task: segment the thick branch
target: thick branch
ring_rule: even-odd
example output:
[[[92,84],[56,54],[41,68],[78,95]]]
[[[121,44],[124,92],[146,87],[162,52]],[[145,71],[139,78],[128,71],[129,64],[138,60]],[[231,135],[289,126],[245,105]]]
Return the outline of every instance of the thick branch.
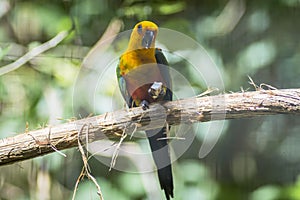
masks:
[[[257,91],[227,94],[212,96],[198,97],[151,105],[149,110],[144,111],[140,108],[133,108],[129,110],[121,110],[101,115],[74,121],[59,125],[38,130],[28,132],[0,140],[0,165],[11,164],[11,163],[44,155],[51,152],[54,152],[55,148],[61,150],[77,146],[78,134],[81,129],[83,130],[81,134],[88,134],[89,141],[93,141],[107,138],[110,139],[119,139],[123,132],[130,133],[136,130],[147,130],[164,126],[166,121],[171,125],[177,125],[181,123],[189,124],[199,122],[217,120],[243,118],[277,114],[300,114],[300,89],[272,90],[261,90]]]

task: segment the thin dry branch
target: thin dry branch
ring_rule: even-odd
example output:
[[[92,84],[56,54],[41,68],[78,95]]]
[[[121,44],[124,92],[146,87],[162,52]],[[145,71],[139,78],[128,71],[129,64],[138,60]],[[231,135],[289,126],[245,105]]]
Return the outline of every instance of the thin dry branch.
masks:
[[[99,195],[99,199],[102,200],[103,200],[103,195],[101,191],[100,185],[97,182],[96,178],[90,173],[90,169],[88,163],[88,159],[85,153],[82,145],[80,139],[78,141],[78,147],[82,157],[83,163],[83,167],[81,172],[76,182],[75,187],[73,193],[72,200],[74,200],[76,195],[77,190],[79,183],[84,177],[85,176],[87,177],[93,182],[97,189],[97,194]],[[84,128],[87,127],[86,129],[87,135],[89,131],[89,125],[85,124],[87,125],[83,125],[81,129],[78,133],[78,139],[80,136],[80,134],[84,132]]]
[[[82,63],[82,67],[87,68],[92,67],[94,66],[94,62],[98,62],[99,56],[100,55],[108,48],[117,36],[117,35],[120,31],[123,25],[122,21],[118,19],[113,19],[111,21],[106,29],[106,30],[102,36],[89,52],[85,57]]]
[[[151,105],[149,109],[145,111],[141,108],[134,108],[127,110],[126,109],[100,115],[70,122],[49,128],[26,132],[18,135],[0,140],[0,165],[10,164],[19,161],[41,156],[54,151],[53,147],[60,150],[78,146],[78,139],[84,139],[77,137],[83,125],[89,124],[88,142],[105,139],[119,139],[124,133],[125,128],[127,133],[131,133],[136,129],[137,131],[146,130],[162,127],[166,122],[171,125],[177,125],[183,123],[188,124],[216,120],[244,118],[278,114],[300,114],[300,89],[270,90],[265,90],[260,88],[256,91],[226,94],[210,96],[191,98],[158,104]]]
[[[32,59],[44,52],[56,46],[70,34],[73,29],[73,27],[71,30],[67,31],[62,31],[60,32],[54,37],[48,41],[34,48],[24,55],[15,61],[7,65],[0,67],[0,76],[15,70],[17,69]]]

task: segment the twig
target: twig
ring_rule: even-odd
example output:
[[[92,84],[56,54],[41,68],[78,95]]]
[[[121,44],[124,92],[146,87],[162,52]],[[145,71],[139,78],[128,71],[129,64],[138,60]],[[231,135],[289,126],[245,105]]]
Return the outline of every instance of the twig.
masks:
[[[84,175],[85,170],[84,166],[83,166],[79,176],[78,177],[74,187],[72,198],[72,200],[75,200],[76,194],[78,187],[79,184],[82,179],[84,178],[85,174]]]
[[[118,142],[115,150],[112,156],[112,157],[110,165],[109,171],[111,171],[111,169],[115,166],[116,160],[118,156],[120,147],[122,143],[127,136],[128,135],[124,132],[126,132],[126,127],[123,132],[122,137],[121,137],[119,142]]]
[[[130,141],[134,135],[135,132],[137,131],[138,125],[136,122],[135,125],[134,129],[131,134],[130,137]]]
[[[259,87],[261,88],[259,89],[263,89],[264,86],[267,87],[267,90],[276,90],[278,89],[270,85],[269,84],[261,83]]]
[[[258,91],[260,87],[259,87],[254,83],[253,79],[249,76],[248,75],[249,83],[249,84],[253,86],[257,92],[257,89]]]
[[[54,151],[58,153],[64,157],[67,157],[66,154],[63,153],[56,148],[55,145],[52,144],[51,141],[50,137],[51,133],[51,126],[49,126],[49,130],[48,135],[46,139],[40,140],[36,139],[33,135],[28,132],[28,124],[27,122],[26,127],[25,133],[29,133],[27,134],[30,135],[35,141],[38,146],[39,150],[40,149],[45,146],[50,146]]]
[[[103,200],[103,197],[100,186],[97,182],[97,180],[91,175],[87,157],[85,153],[82,145],[80,141],[80,134],[83,133],[85,127],[87,127],[87,132],[88,134],[90,125],[84,124],[83,124],[79,132],[78,133],[78,147],[81,154],[83,163],[83,167],[81,172],[76,182],[73,194],[72,200],[75,199],[76,193],[78,186],[79,182],[83,179],[84,176],[87,176],[95,185],[97,189],[97,193],[99,196],[100,200]]]
[[[216,92],[220,90],[217,88],[208,88],[207,90],[200,94],[195,97],[200,97],[205,96],[214,92]]]

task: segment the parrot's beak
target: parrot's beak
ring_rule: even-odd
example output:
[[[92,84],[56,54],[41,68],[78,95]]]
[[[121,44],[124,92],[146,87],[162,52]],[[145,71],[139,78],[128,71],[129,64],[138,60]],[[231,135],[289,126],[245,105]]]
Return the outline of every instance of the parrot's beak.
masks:
[[[147,49],[151,47],[152,43],[153,41],[154,43],[154,39],[155,35],[154,31],[150,30],[147,30],[144,35],[142,41],[142,46]]]

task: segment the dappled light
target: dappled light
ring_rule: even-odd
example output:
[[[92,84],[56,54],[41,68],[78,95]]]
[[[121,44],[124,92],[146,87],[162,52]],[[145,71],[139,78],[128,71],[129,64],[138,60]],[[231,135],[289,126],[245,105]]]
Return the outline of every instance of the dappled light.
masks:
[[[79,135],[85,139],[82,143],[89,166],[83,169],[82,156],[77,147],[61,151],[47,141],[51,139],[51,127],[76,120],[120,110],[126,112],[128,108],[119,89],[116,71],[120,56],[125,52],[132,29],[137,22],[148,19],[158,25],[156,44],[168,61],[174,101],[196,97],[219,95],[223,98],[212,107],[211,120],[197,120],[206,122],[172,125],[169,137],[163,138],[169,141],[174,183],[174,199],[233,200],[278,200],[283,199],[300,200],[300,115],[287,114],[285,110],[272,115],[238,119],[218,120],[226,118],[226,112],[233,115],[239,112],[237,107],[226,108],[226,99],[222,94],[237,93],[241,96],[248,91],[261,91],[265,95],[275,95],[292,98],[297,98],[273,91],[300,88],[300,47],[299,42],[300,22],[300,0],[282,0],[274,1],[240,0],[212,1],[207,0],[177,1],[164,0],[150,1],[129,0],[95,1],[75,1],[1,0],[0,8],[0,139],[45,128],[49,128],[49,138],[34,138],[36,143],[52,148],[55,152],[44,156],[0,167],[0,199],[72,199],[72,194],[77,199],[99,199],[95,185],[87,178],[80,180],[80,172],[90,172],[100,187],[104,199],[136,200],[165,198],[161,191],[145,133],[137,130],[144,121],[143,115],[134,126],[125,125],[123,133],[114,133],[125,140],[120,142],[107,137],[95,142],[92,138],[87,138],[84,131]],[[189,118],[182,114],[180,121],[195,120],[195,115]],[[108,114],[104,121],[114,120],[114,116]],[[245,103],[254,103],[253,99],[245,97]],[[252,109],[265,108],[263,102]],[[152,78],[145,73],[142,82]],[[173,109],[161,111],[167,116]],[[44,152],[42,147],[35,152]],[[214,115],[220,117],[215,122]],[[133,117],[138,114],[129,112]],[[179,118],[174,111],[174,118]],[[77,180],[78,188],[74,189]],[[199,113],[198,118],[204,117]]]

